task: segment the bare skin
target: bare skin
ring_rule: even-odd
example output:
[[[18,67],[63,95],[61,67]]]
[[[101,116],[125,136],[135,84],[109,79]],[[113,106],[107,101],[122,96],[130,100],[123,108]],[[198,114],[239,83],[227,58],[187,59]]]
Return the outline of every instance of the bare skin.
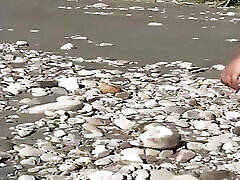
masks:
[[[228,65],[227,64],[225,68],[221,73],[221,79],[222,83],[223,83],[228,86],[238,91],[240,88],[239,82],[240,84],[238,77],[239,79],[240,73],[240,54],[237,54],[233,59]]]

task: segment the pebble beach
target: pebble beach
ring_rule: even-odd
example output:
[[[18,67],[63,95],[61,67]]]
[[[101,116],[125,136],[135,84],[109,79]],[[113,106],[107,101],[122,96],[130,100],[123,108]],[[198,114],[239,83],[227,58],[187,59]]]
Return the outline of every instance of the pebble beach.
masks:
[[[0,25],[0,180],[152,180],[240,180],[240,118],[239,107],[240,97],[239,93],[223,85],[219,79],[219,72],[225,68],[222,62],[227,51],[235,47],[239,40],[235,32],[239,23],[239,12],[233,8],[209,9],[197,9],[195,5],[185,13],[185,8],[194,5],[189,2],[126,2],[117,3],[111,0],[99,1],[59,1],[47,4],[48,13],[53,11],[59,18],[53,20],[50,24],[62,18],[69,18],[64,27],[51,35],[51,26],[47,26],[48,32],[41,20],[39,27],[33,26],[25,34],[20,32],[27,29]],[[69,16],[74,18],[76,12],[79,19],[79,27],[68,30],[72,25]],[[37,0],[32,4],[24,5],[42,8]],[[4,10],[0,10],[0,19],[6,15]],[[207,41],[205,29],[210,37]],[[180,21],[179,31],[175,28]],[[9,22],[19,22],[9,18]],[[22,39],[16,39],[16,35]]]
[[[45,179],[58,180],[62,179],[119,180],[127,179],[176,180],[186,179],[190,180],[231,179],[239,179],[240,164],[239,159],[240,124],[238,120],[240,116],[238,111],[239,95],[222,84],[219,79],[204,78],[200,75],[212,71],[222,70],[223,65],[215,65],[209,68],[198,67],[189,62],[177,61],[169,63],[162,62],[140,66],[135,62],[113,59],[106,59],[99,57],[95,59],[87,59],[71,57],[65,57],[52,53],[27,49],[28,43],[24,41],[19,41],[15,43],[4,43],[0,45],[1,69],[1,125],[8,126],[11,132],[1,139],[4,143],[0,151],[1,171],[7,174],[1,173],[1,178],[28,180],[33,179]],[[95,65],[103,67],[98,69],[90,68]]]

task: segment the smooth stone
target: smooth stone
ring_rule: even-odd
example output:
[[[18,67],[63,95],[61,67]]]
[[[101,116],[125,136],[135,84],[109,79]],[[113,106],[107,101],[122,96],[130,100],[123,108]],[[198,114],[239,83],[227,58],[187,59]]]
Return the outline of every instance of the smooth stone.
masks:
[[[72,91],[79,89],[79,85],[77,79],[78,78],[72,77],[67,78],[63,77],[65,78],[61,78],[58,83],[58,86],[61,87],[65,88],[66,90],[74,92]]]
[[[99,86],[98,87],[100,91],[104,94],[111,93],[109,94],[113,94],[121,92],[121,88],[118,86],[111,85],[106,83],[99,83]]]
[[[111,152],[107,149],[106,149],[105,145],[97,145],[93,151],[92,150],[92,154],[97,158],[100,158],[105,156],[109,154]]]
[[[101,170],[97,171],[93,173],[89,174],[89,176],[88,176],[90,180],[106,180],[107,179],[114,174],[112,171],[104,170]]]
[[[35,180],[35,177],[30,175],[22,175],[17,179],[20,180]]]
[[[226,180],[224,179],[229,180],[235,180],[239,179],[234,175],[234,173],[229,171],[223,170],[219,170],[221,171],[211,171],[203,172],[200,176],[201,180]]]
[[[202,119],[207,121],[211,121],[216,119],[216,115],[213,112],[209,111],[205,111],[197,109],[191,109],[193,110],[189,110],[183,113],[182,116],[183,118],[194,119]]]
[[[27,88],[19,83],[11,83],[5,88],[3,88],[3,91],[6,91],[14,95],[16,95],[20,93],[21,92],[25,91],[26,89]]]
[[[32,156],[38,157],[44,153],[44,151],[30,146],[26,146],[28,147],[25,147],[19,150],[19,155],[23,157]]]
[[[29,135],[33,133],[34,132],[35,132],[36,127],[34,123],[23,123],[25,124],[20,124],[16,126],[16,130],[18,134],[20,137],[24,137]]]
[[[200,150],[204,148],[204,144],[203,143],[193,142],[188,142],[187,144],[187,148],[190,150],[194,150],[192,151],[196,150]]]
[[[172,177],[174,177],[174,174],[164,169],[160,169],[162,170],[150,170],[150,180],[171,180]]]
[[[100,159],[99,159],[94,162],[94,164],[98,166],[107,165],[113,162],[111,161],[110,157],[105,157]]]
[[[226,119],[228,119],[228,120],[240,118],[240,113],[236,111],[228,111],[230,112],[225,112]]]
[[[31,114],[44,113],[45,111],[49,111],[64,110],[66,111],[79,109],[82,108],[82,102],[78,100],[74,100],[75,99],[71,100],[66,100],[64,104],[62,101],[58,102],[49,103],[35,106],[35,107],[28,108],[27,111],[27,112]]]
[[[130,129],[136,124],[136,123],[132,121],[127,119],[127,118],[123,116],[119,116],[121,117],[114,119],[114,124],[120,128],[125,130]]]
[[[53,135],[57,137],[61,137],[65,135],[66,135],[65,131],[61,129],[54,131]]]
[[[57,162],[63,161],[61,160],[63,159],[59,156],[52,154],[54,153],[49,152],[47,153],[45,153],[40,156],[40,159],[44,162],[50,162],[48,161],[54,162],[52,161]]]
[[[80,165],[79,165],[75,163],[70,162],[66,162],[64,163],[59,165],[58,169],[63,172],[69,172],[74,171],[80,168]]]
[[[181,162],[183,163],[188,161],[195,157],[196,156],[195,152],[194,152],[190,150],[187,150],[184,149],[180,150],[180,151],[176,153],[176,161]]]
[[[28,42],[23,40],[19,40],[14,43],[19,47],[24,46],[29,46]]]
[[[142,160],[140,156],[141,155],[145,154],[144,153],[144,150],[143,149],[135,148],[129,148],[122,150],[120,154],[122,155],[121,160],[124,161],[140,162],[142,162]]]
[[[199,180],[191,175],[177,175],[179,176],[175,176],[170,179],[171,180]]]
[[[69,50],[74,49],[74,45],[71,43],[67,43],[63,45],[59,48],[62,50]]]
[[[33,88],[29,91],[31,91],[32,96],[38,97],[42,96],[46,96],[48,94],[45,89],[41,88]]]
[[[154,127],[149,127],[144,133],[140,134],[139,138],[138,139],[139,143],[143,145],[145,147],[161,149],[165,149],[174,148],[178,145],[180,140],[180,136],[178,132],[175,130],[170,129],[164,126],[152,126]]]
[[[137,170],[133,172],[132,173],[132,177],[133,175],[134,179],[139,180],[144,180],[148,178],[149,177],[149,173],[145,170]]]
[[[127,116],[130,115],[137,114],[137,111],[135,109],[129,108],[125,108],[127,109],[123,109],[121,112],[125,115]]]
[[[36,165],[37,161],[38,160],[34,157],[29,157],[31,158],[21,160],[20,163],[22,165],[28,165],[32,166]]]
[[[157,106],[158,106],[158,104],[156,100],[154,99],[152,99],[147,101],[144,103],[144,106],[147,108],[153,108]]]
[[[193,124],[194,128],[198,130],[205,130],[209,128],[209,127],[212,123],[212,121],[196,120],[198,121],[194,121]]]

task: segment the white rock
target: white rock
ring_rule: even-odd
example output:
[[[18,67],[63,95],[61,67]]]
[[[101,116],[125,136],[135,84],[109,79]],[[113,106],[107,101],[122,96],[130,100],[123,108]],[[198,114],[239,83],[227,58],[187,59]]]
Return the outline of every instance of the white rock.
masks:
[[[54,132],[54,136],[59,137],[61,137],[65,135],[66,134],[64,130],[60,129],[61,130],[57,130]]]
[[[74,77],[70,77],[68,78],[61,78],[59,81],[58,86],[61,87],[62,87],[68,90],[69,91],[73,91],[77,89],[79,89],[79,85],[77,80],[78,79]]]
[[[32,166],[36,165],[37,159],[34,157],[29,157],[31,158],[21,160],[20,163],[22,165],[28,165]]]
[[[144,103],[144,106],[147,108],[152,108],[158,106],[158,104],[155,99],[152,99],[147,101]]]
[[[197,120],[198,121],[194,121],[193,124],[194,128],[198,130],[204,130],[208,129],[208,127],[213,123],[211,121]]]
[[[29,91],[31,91],[32,96],[38,96],[36,97],[44,96],[48,94],[45,89],[41,88],[33,88]]]
[[[240,117],[240,113],[236,111],[228,111],[230,112],[226,112],[225,115],[228,120],[232,119],[236,119]]]
[[[6,88],[3,88],[3,91],[6,91],[12,93],[14,95],[16,95],[20,93],[21,92],[25,91],[26,89],[26,87],[18,83],[13,83],[9,84]]]
[[[225,66],[221,64],[216,64],[218,65],[213,65],[212,68],[220,71],[224,70]]]
[[[142,162],[142,158],[141,160],[140,155],[143,155],[144,154],[144,150],[143,149],[135,148],[129,148],[122,150],[121,153],[122,156],[121,159],[122,160],[137,162]]]
[[[107,180],[111,175],[112,177],[113,173],[112,171],[103,170],[99,170],[101,171],[97,171],[93,173],[92,173],[88,176],[90,180]]]
[[[109,154],[110,152],[110,151],[106,149],[105,145],[97,145],[93,151],[91,152],[95,155],[94,156],[98,158],[103,157]]]
[[[22,175],[17,179],[20,180],[35,180],[35,177],[30,175]]]
[[[183,149],[181,150],[180,151],[176,153],[176,161],[180,162],[184,162],[183,163],[188,161],[195,157],[196,154],[192,151],[190,150]]]
[[[38,157],[44,153],[44,151],[33,147],[27,146],[29,147],[25,147],[19,150],[19,155],[23,157],[27,156],[31,156]]]
[[[70,50],[74,48],[74,45],[71,43],[67,43],[63,45],[59,48],[62,50]]]
[[[20,40],[15,43],[15,44],[20,47],[21,46],[28,46],[29,45],[27,41]]]
[[[135,124],[136,123],[132,121],[127,119],[127,118],[123,116],[119,116],[119,118],[114,119],[114,124],[120,128],[123,129],[131,129]]]
[[[34,123],[23,123],[25,124],[20,124],[16,126],[16,130],[19,136],[21,137],[25,137],[25,136],[29,135],[35,131],[35,127],[36,128]]]
[[[45,162],[54,162],[52,161],[58,162],[62,161],[62,157],[52,154],[54,153],[49,152],[47,153],[45,153],[40,156],[40,159]]]
[[[179,144],[180,136],[177,132],[170,129],[164,126],[155,126],[157,127],[152,127],[148,128],[148,130],[139,136],[138,141],[145,147],[163,149],[173,148],[175,147]]]
[[[224,167],[231,171],[238,172],[240,172],[240,162],[234,162],[230,164],[225,164]]]
[[[150,22],[149,21],[148,26],[162,26],[163,24],[159,22]]]
[[[127,116],[130,115],[137,114],[137,111],[135,109],[129,108],[125,108],[127,109],[123,109],[121,112],[125,115]]]
[[[44,104],[33,107],[27,109],[27,112],[31,114],[44,113],[46,111],[50,111],[63,110],[65,111],[77,109],[81,107],[82,106],[82,102],[78,100],[67,100],[69,101],[65,101],[65,103],[64,103],[60,101],[61,102],[56,102]]]
[[[89,7],[98,8],[105,8],[109,6],[109,5],[102,3],[97,3],[92,5]]]
[[[199,180],[191,175],[177,175],[179,176],[175,176],[170,179],[171,180]]]
[[[137,170],[133,172],[132,175],[133,176],[135,180],[144,180],[148,178],[149,177],[149,173],[145,170]]]
[[[99,159],[94,162],[94,164],[98,166],[107,165],[113,162],[111,160],[109,157],[105,157],[100,159]]]
[[[151,170],[150,173],[150,180],[171,180],[172,177],[174,177],[174,174],[164,169],[160,169],[162,170]]]

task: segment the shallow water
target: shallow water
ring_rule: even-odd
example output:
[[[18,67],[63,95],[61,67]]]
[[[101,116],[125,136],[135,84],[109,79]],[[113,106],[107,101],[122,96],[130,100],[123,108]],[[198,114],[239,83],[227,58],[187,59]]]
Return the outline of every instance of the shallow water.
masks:
[[[29,42],[32,47],[48,51],[56,51],[60,52],[59,47],[67,42],[72,42],[79,49],[68,51],[67,54],[75,56],[81,56],[85,58],[92,58],[100,56],[137,61],[141,64],[152,63],[160,61],[170,61],[181,60],[193,62],[197,65],[206,66],[221,63],[225,64],[238,46],[239,42],[226,42],[225,39],[239,38],[239,30],[240,26],[237,19],[235,24],[229,21],[233,18],[238,18],[238,16],[227,16],[223,20],[218,13],[234,12],[238,10],[230,9],[226,11],[219,9],[210,8],[203,5],[188,6],[165,3],[127,2],[108,0],[102,1],[111,8],[123,7],[129,10],[113,9],[105,10],[93,8],[83,9],[87,4],[95,4],[96,0],[85,1],[43,0],[24,0],[20,1],[8,0],[0,0],[0,38],[0,42],[13,42],[17,40],[25,40]],[[94,43],[90,43],[86,40],[74,40],[65,38],[74,35],[84,36],[93,41]],[[99,15],[85,14],[88,12],[111,12],[114,14],[105,16]],[[108,42],[116,45],[104,47],[95,46],[95,42]],[[148,26],[148,23],[153,21],[162,23],[162,26]],[[146,9],[142,11],[128,9],[134,6],[140,6]],[[148,8],[158,7],[159,11],[156,12],[148,10]],[[132,14],[131,18],[125,15]]]

